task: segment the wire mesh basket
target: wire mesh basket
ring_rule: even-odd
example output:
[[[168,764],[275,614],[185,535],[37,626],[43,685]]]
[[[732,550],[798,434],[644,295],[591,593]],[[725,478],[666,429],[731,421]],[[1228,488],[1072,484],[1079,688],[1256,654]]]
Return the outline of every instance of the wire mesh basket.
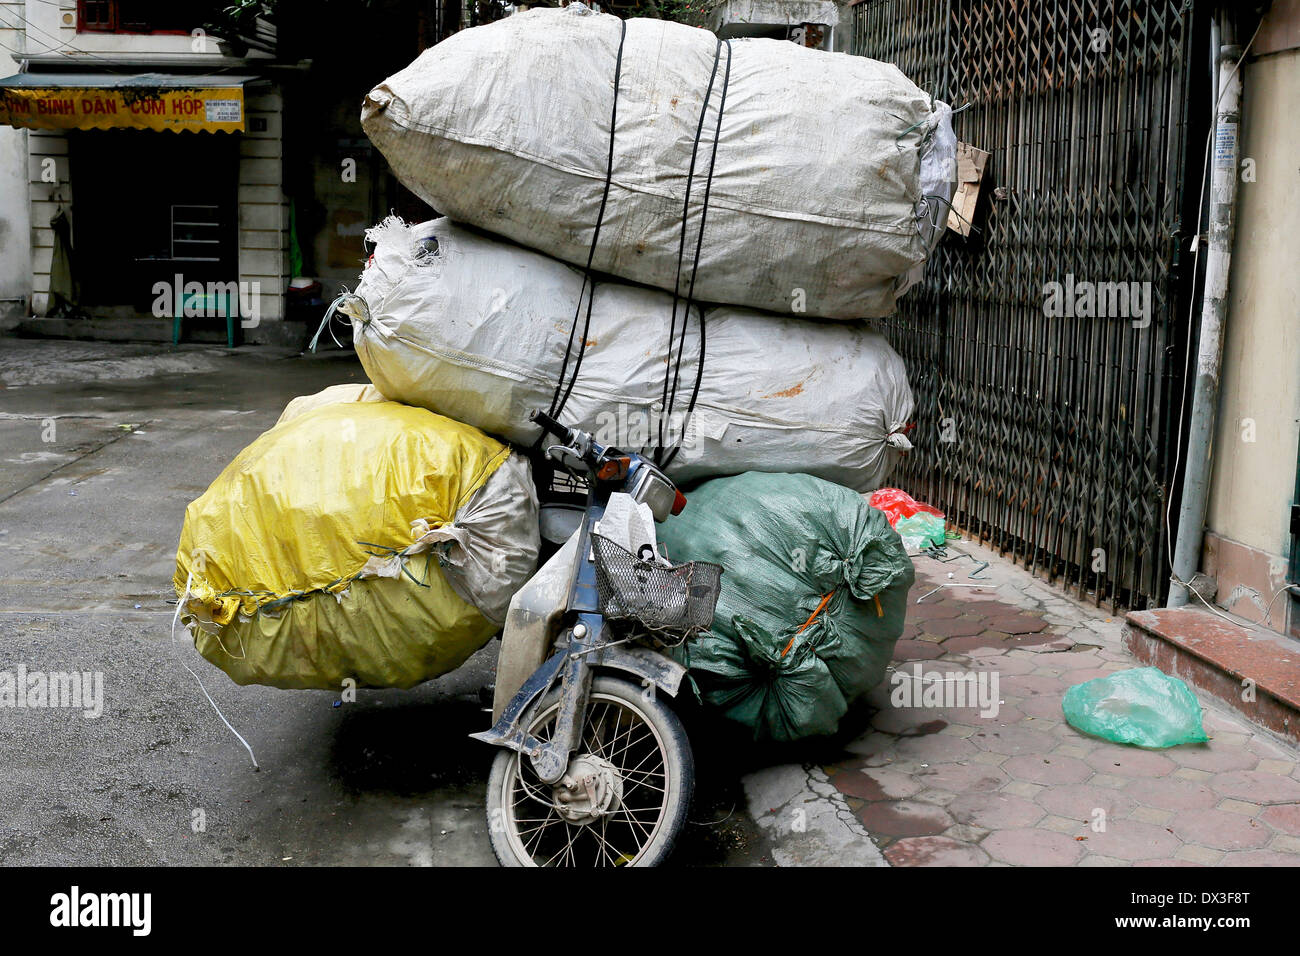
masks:
[[[591,538],[595,569],[600,613],[610,620],[632,620],[651,630],[687,634],[706,629],[711,625],[719,595],[723,566],[707,562],[691,562],[667,566],[660,564],[651,556],[642,559],[606,537],[592,533]]]

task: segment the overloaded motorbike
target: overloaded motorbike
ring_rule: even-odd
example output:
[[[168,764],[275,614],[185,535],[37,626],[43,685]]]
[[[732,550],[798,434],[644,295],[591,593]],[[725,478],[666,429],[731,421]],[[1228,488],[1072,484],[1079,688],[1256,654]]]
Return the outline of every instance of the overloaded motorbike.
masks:
[[[586,485],[585,507],[575,514],[577,528],[512,601],[503,632],[496,679],[492,727],[472,737],[501,748],[490,771],[487,800],[490,845],[501,864],[511,866],[654,866],[666,860],[686,822],[695,782],[692,751],[681,721],[667,701],[681,690],[687,670],[671,656],[671,649],[712,623],[723,568],[705,561],[671,564],[648,544],[633,552],[599,529],[613,494],[627,494],[660,522],[680,513],[687,500],[663,471],[642,455],[599,444],[591,434],[567,426],[536,410],[529,417],[555,441],[544,449],[549,461]]]

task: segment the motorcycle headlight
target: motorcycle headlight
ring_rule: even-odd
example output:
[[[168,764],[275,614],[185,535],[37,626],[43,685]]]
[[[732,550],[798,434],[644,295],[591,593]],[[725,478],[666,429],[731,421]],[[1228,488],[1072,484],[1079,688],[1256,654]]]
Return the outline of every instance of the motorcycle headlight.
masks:
[[[663,522],[672,514],[677,495],[676,486],[659,471],[646,463],[642,463],[638,469],[630,495],[636,500],[649,506],[656,522]]]

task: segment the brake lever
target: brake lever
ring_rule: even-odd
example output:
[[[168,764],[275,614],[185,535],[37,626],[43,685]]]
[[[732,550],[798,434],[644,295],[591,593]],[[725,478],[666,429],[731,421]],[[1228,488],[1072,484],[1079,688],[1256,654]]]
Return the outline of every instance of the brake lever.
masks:
[[[585,473],[589,470],[584,459],[578,451],[567,445],[556,444],[548,447],[546,451],[546,455],[572,474],[578,472]],[[569,464],[570,460],[576,463],[576,468]]]

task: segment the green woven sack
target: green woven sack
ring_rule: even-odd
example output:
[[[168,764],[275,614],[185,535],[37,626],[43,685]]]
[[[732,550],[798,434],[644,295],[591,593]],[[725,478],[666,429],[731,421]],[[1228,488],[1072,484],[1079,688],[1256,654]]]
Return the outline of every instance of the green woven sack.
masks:
[[[684,513],[660,526],[659,537],[673,561],[706,560],[725,566],[713,628],[685,644],[677,653],[696,681],[705,702],[752,729],[757,740],[787,741],[834,732],[852,700],[881,682],[904,624],[908,591],[915,577],[912,563],[884,515],[852,490],[808,475],[752,473],[709,481],[692,491]]]

